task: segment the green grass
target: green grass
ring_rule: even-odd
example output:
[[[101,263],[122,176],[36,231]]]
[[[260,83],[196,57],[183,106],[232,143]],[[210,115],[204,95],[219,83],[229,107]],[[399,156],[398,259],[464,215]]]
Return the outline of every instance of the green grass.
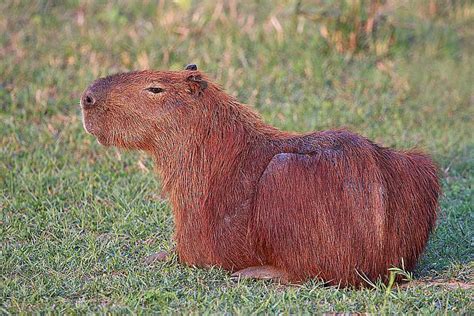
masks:
[[[354,50],[337,48],[338,43],[320,32],[322,25],[332,34],[339,32],[348,39],[356,20],[366,13],[325,1],[321,7],[304,0],[297,11],[296,1],[266,2],[203,2],[175,1],[157,7],[152,1],[133,4],[121,1],[114,4],[44,1],[4,1],[0,6],[0,313],[43,311],[67,312],[106,311],[128,311],[266,313],[340,312],[405,313],[474,313],[474,267],[473,156],[474,8],[469,2],[434,1],[439,11],[431,12],[427,1],[404,2],[406,6],[393,5],[380,25],[382,32],[368,36],[360,33],[362,40]],[[324,286],[315,280],[296,287],[283,287],[263,281],[233,282],[225,271],[218,269],[205,270],[179,265],[175,256],[163,263],[147,266],[142,260],[151,253],[172,248],[173,224],[170,207],[160,194],[160,184],[154,174],[151,161],[143,154],[102,147],[82,130],[78,101],[81,91],[96,77],[116,72],[142,68],[179,69],[192,61],[241,100],[255,106],[268,122],[283,129],[301,131],[345,127],[371,138],[384,145],[400,148],[418,147],[432,154],[442,169],[443,194],[439,224],[409,286],[388,290],[382,285],[358,291]],[[320,12],[322,8],[337,13],[335,18]]]

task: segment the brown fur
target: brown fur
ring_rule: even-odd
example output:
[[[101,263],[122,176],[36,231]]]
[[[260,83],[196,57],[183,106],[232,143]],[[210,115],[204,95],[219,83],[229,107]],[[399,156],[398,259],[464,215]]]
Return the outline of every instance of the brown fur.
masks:
[[[405,265],[406,270],[413,269],[435,224],[440,190],[436,167],[427,155],[415,152],[403,152],[381,147],[358,135],[344,130],[321,131],[302,135],[284,132],[265,124],[255,112],[228,95],[193,67],[188,70],[175,72],[145,71],[120,74],[97,80],[85,92],[82,101],[85,130],[96,136],[101,144],[146,151],[152,155],[163,180],[163,189],[169,196],[175,220],[177,251],[181,262],[201,267],[217,265],[231,271],[262,265],[272,266],[286,273],[290,282],[298,282],[318,276],[330,284],[359,285],[365,283],[359,275],[364,275],[373,281],[379,278],[386,280],[389,267]],[[160,93],[149,92],[149,87],[165,89]],[[94,104],[88,106],[84,99],[91,96]]]

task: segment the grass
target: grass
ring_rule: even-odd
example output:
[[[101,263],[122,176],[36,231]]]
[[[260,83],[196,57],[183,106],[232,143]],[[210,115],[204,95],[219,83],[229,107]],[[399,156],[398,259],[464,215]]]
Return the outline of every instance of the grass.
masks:
[[[474,313],[474,266],[473,157],[474,7],[468,1],[387,1],[375,15],[360,2],[340,2],[282,1],[278,3],[244,1],[192,2],[188,1],[135,3],[119,1],[109,5],[101,2],[7,1],[0,3],[0,209],[0,313],[38,312],[149,312],[154,311],[188,313],[303,313],[342,312],[399,313]],[[173,226],[170,207],[160,194],[160,185],[152,171],[152,162],[143,154],[101,147],[82,130],[78,102],[82,90],[96,77],[116,72],[142,68],[179,69],[191,61],[197,64],[242,101],[255,106],[268,122],[287,130],[305,131],[345,126],[385,145],[400,148],[418,147],[432,154],[442,169],[443,194],[439,224],[414,275],[415,281],[404,287],[387,288],[380,284],[360,291],[326,287],[314,280],[297,287],[285,287],[262,281],[233,282],[227,273],[217,268],[206,270],[181,266],[175,257],[149,267],[142,260],[154,251],[171,249]],[[380,32],[366,32],[362,26],[375,16],[384,16],[378,22]],[[352,32],[358,42],[351,44]]]

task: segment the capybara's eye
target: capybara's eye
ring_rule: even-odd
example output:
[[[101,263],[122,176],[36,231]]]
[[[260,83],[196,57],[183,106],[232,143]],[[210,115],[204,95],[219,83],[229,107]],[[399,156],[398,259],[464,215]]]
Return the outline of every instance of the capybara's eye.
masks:
[[[156,94],[159,93],[163,92],[164,90],[164,89],[157,87],[150,87],[146,89],[146,90]]]

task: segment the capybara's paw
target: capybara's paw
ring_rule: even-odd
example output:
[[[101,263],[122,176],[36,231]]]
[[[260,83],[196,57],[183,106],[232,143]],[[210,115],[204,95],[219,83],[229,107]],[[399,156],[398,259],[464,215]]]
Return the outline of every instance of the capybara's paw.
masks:
[[[169,256],[169,253],[165,251],[159,251],[159,252],[152,254],[148,256],[144,259],[144,263],[149,265],[153,264],[157,262],[161,262],[166,261]]]
[[[288,276],[286,272],[273,266],[269,265],[263,265],[261,266],[255,266],[246,268],[238,271],[232,274],[231,278],[235,280],[250,278],[267,280],[269,279],[281,282],[282,283],[288,283]]]

